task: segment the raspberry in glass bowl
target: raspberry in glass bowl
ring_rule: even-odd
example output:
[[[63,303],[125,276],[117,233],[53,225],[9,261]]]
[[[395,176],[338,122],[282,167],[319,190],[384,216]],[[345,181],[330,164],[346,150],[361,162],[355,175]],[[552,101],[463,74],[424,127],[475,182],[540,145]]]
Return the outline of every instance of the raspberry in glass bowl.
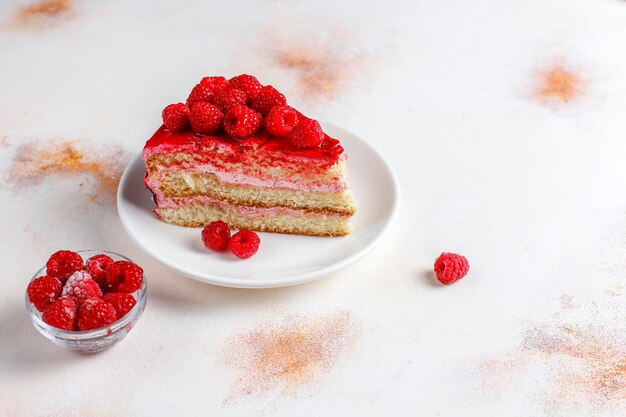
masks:
[[[26,307],[33,324],[38,331],[56,344],[71,351],[83,353],[93,353],[106,350],[122,339],[128,334],[144,311],[147,297],[147,283],[142,269],[129,259],[119,254],[106,251],[84,250],[75,252],[67,251],[60,251],[53,254],[45,265],[37,271],[30,281],[25,294]]]

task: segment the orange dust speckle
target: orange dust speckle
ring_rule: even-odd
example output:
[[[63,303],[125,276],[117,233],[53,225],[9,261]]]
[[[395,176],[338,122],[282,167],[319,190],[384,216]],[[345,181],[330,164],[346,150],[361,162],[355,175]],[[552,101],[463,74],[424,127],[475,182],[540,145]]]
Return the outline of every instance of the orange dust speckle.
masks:
[[[71,0],[41,0],[39,2],[29,5],[23,7],[18,10],[18,14],[25,19],[33,18],[50,17],[58,16],[58,15],[66,13],[71,9]]]
[[[310,381],[321,372],[327,372],[336,362],[341,354],[345,352],[353,343],[359,334],[348,312],[339,312],[331,315],[315,319],[289,316],[256,326],[249,332],[236,337],[227,350],[227,364],[238,369],[239,377],[233,385],[225,403],[243,395],[265,391],[294,392],[296,388]]]
[[[578,396],[583,393],[589,399],[603,402],[607,400],[626,400],[626,345],[610,340],[603,329],[591,328],[584,331],[568,326],[562,326],[558,332],[550,333],[536,329],[526,334],[523,347],[530,352],[536,352],[549,357],[559,356],[563,361],[563,367],[559,369],[556,378],[558,396],[562,398]]]
[[[330,40],[327,44],[316,45],[312,44],[284,44],[276,49],[272,59],[280,67],[294,74],[296,79],[296,85],[302,97],[314,100],[331,100],[337,98],[342,91],[346,88],[362,74],[367,57],[364,53],[358,53],[348,50],[337,48]]]
[[[575,71],[565,68],[565,66],[558,64],[546,70],[539,71],[537,74],[537,86],[534,92],[535,97],[540,101],[545,102],[556,102],[567,103],[577,98],[581,95],[583,84],[581,77]]]
[[[72,11],[72,0],[40,0],[36,2],[17,9],[16,14],[18,21],[24,24],[33,24],[37,25],[43,23],[56,19],[70,15]]]
[[[506,353],[506,357],[489,359],[479,364],[480,372],[485,375],[482,386],[490,392],[502,389],[503,385],[538,379],[537,374],[531,375],[526,373],[542,368],[549,383],[540,394],[545,408],[555,415],[565,410],[577,409],[591,412],[616,409],[626,406],[626,334],[600,327],[583,327],[567,325],[530,328],[525,334],[520,346]],[[517,390],[530,391],[530,386],[516,387]],[[523,377],[518,376],[525,372]]]
[[[573,296],[569,294],[562,294],[560,298],[561,303],[561,307],[564,309],[571,309],[576,307],[573,301],[574,301]]]
[[[607,289],[606,293],[611,296],[614,297],[618,297],[624,294],[624,286],[620,285],[615,285]]]
[[[102,152],[98,150],[85,151],[79,148],[77,142],[71,141],[63,142],[50,142],[45,145],[31,144],[23,145],[19,148],[7,173],[7,182],[15,190],[40,184],[47,177],[65,177],[70,176],[79,178],[85,176],[94,181],[94,192],[89,196],[93,201],[102,196],[107,198],[114,197],[123,168],[123,152],[119,147],[107,152]]]

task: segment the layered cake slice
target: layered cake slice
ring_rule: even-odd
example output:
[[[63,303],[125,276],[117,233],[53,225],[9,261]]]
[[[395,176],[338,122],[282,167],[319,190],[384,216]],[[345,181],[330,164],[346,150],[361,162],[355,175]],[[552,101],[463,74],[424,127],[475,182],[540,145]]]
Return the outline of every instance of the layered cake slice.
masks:
[[[351,218],[355,212],[355,203],[348,186],[345,162],[346,154],[339,141],[325,134],[317,121],[310,119],[286,104],[286,98],[271,86],[263,86],[252,76],[243,75],[227,80],[222,77],[205,77],[192,91],[187,102],[167,106],[163,112],[163,124],[146,144],[143,153],[147,171],[145,182],[154,195],[156,215],[165,222],[183,226],[204,226],[215,220],[224,220],[231,228],[317,236],[343,236],[351,231]]]

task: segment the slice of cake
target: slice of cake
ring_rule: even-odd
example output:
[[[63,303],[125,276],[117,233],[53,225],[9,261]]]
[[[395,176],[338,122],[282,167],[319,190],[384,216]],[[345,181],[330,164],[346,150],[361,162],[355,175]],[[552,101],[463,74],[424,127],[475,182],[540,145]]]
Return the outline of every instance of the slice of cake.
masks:
[[[228,80],[222,77],[205,77],[192,91],[187,102],[167,106],[163,112],[163,124],[145,145],[143,155],[147,170],[145,182],[154,195],[156,215],[165,222],[183,226],[204,226],[215,220],[223,220],[233,229],[238,229],[320,236],[343,236],[351,231],[351,218],[355,212],[355,203],[348,188],[345,163],[346,154],[339,141],[325,134],[317,121],[306,117],[286,104],[286,98],[271,86],[263,86],[252,76],[242,75]]]

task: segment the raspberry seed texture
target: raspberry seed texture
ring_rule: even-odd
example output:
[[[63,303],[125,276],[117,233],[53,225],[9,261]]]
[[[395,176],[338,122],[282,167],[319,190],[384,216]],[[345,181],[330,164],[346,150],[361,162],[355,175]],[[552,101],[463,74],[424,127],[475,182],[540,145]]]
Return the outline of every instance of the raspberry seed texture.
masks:
[[[247,259],[257,253],[260,243],[260,238],[256,233],[245,230],[241,230],[232,236],[229,242],[229,247],[234,255],[242,259]]]
[[[204,245],[209,249],[216,251],[223,251],[227,249],[230,236],[230,231],[227,224],[220,220],[211,223],[205,227],[203,229],[201,234]]]

